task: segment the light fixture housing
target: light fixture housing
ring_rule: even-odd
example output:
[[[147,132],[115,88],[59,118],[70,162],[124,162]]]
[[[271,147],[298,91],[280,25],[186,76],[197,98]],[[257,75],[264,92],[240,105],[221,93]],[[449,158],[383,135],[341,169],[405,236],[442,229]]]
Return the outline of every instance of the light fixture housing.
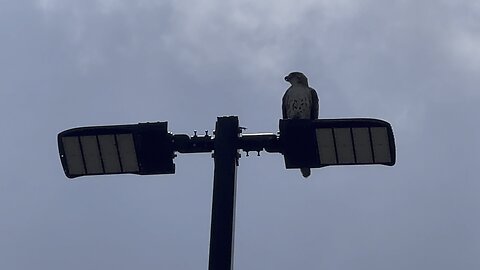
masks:
[[[171,174],[175,173],[173,142],[173,135],[167,132],[167,122],[158,122],[154,123],[143,123],[131,125],[101,126],[74,128],[58,133],[58,145],[60,157],[64,171],[67,177],[74,178],[87,175],[130,174],[148,175],[155,174]]]
[[[287,169],[296,168],[317,168],[335,165],[355,165],[378,164],[392,166],[396,163],[395,144],[394,137],[391,125],[383,120],[363,118],[357,118],[355,119],[321,119],[317,120],[295,119],[280,120],[280,140]]]

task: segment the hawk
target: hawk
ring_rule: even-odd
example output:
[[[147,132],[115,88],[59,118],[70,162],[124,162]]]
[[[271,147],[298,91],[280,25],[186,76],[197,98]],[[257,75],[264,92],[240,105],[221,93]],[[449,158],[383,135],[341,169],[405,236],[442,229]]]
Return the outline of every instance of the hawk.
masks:
[[[319,99],[315,90],[309,87],[307,78],[302,72],[292,72],[283,79],[291,84],[285,93],[282,99],[282,115],[283,119],[318,119],[319,113]],[[311,174],[310,168],[301,168],[302,175],[306,178]]]

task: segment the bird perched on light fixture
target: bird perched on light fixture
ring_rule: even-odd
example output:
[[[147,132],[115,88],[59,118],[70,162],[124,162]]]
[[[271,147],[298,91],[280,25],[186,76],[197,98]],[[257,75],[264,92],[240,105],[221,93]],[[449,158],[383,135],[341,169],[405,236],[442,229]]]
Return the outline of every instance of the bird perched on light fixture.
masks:
[[[282,99],[282,115],[283,119],[318,119],[319,115],[319,99],[317,93],[314,89],[309,87],[307,78],[302,72],[292,72],[283,79],[291,84],[285,93]],[[301,168],[302,175],[307,178],[311,173],[310,168]]]

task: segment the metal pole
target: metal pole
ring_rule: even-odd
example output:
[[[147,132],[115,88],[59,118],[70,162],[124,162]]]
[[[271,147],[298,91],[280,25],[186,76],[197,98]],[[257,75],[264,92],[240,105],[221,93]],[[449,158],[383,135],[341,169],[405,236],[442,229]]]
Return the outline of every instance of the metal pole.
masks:
[[[236,179],[237,155],[238,154],[237,147],[239,135],[239,124],[238,117],[233,116],[231,117],[218,117],[215,130],[214,151],[214,175],[211,226],[209,261],[209,270],[233,270],[234,225],[235,211]]]

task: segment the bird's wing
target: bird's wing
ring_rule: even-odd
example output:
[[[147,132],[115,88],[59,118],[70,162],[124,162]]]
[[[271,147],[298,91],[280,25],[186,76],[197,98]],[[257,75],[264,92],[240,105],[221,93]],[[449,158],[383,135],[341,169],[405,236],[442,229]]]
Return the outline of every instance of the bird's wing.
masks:
[[[312,99],[311,112],[311,119],[318,119],[319,115],[319,99],[316,91],[312,88],[310,88],[311,90]]]
[[[288,118],[287,115],[287,97],[288,89],[283,96],[282,101],[282,117],[283,119],[287,119]]]

